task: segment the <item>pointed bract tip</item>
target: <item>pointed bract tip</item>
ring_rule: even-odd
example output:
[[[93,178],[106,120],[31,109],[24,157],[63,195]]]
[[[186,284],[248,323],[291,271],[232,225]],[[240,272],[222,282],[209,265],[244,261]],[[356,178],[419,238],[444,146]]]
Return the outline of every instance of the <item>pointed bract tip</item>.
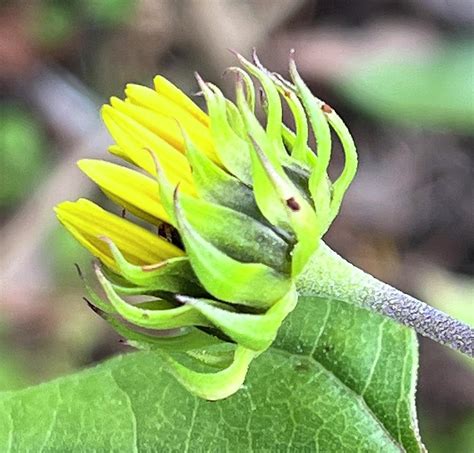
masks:
[[[297,72],[295,59],[294,59],[292,55],[290,53],[289,64],[289,70],[292,75],[293,72]]]
[[[82,298],[86,303],[89,308],[90,309],[95,313],[101,317],[104,318],[105,312],[100,309],[90,302],[86,297],[82,297]]]
[[[145,147],[142,149],[149,153],[153,161],[155,169],[157,174],[160,174],[162,170],[157,156],[150,148],[146,147]]]
[[[203,93],[204,95],[204,93],[208,87],[207,86],[206,82],[204,80],[197,71],[193,73],[195,77],[197,82]]]
[[[178,183],[174,189],[173,192],[173,201],[175,205],[179,202],[179,189],[180,183]]]
[[[292,81],[296,84],[294,85],[298,85],[298,83],[302,82],[302,80],[297,69],[295,59],[290,54],[289,63],[289,71]]]
[[[238,58],[242,56],[235,50],[231,48],[227,48],[228,51]]]
[[[99,278],[105,278],[102,272],[100,264],[97,260],[95,260],[92,262],[92,266],[94,271]]]
[[[268,72],[268,70],[264,67],[259,58],[255,47],[253,47],[252,50],[252,59],[254,63],[260,70],[264,72]]]
[[[84,280],[84,276],[80,267],[78,263],[74,263],[74,265],[79,276],[82,280]]]

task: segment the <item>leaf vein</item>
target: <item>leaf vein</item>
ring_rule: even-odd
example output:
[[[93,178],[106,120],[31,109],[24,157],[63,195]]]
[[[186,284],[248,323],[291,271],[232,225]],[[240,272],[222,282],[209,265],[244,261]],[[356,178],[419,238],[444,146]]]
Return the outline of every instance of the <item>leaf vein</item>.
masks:
[[[381,355],[383,339],[383,335],[384,327],[388,320],[384,318],[380,323],[378,327],[377,344],[377,348],[375,352],[371,367],[368,374],[366,382],[363,388],[360,393],[362,397],[364,396],[370,385],[372,381],[374,373]]]

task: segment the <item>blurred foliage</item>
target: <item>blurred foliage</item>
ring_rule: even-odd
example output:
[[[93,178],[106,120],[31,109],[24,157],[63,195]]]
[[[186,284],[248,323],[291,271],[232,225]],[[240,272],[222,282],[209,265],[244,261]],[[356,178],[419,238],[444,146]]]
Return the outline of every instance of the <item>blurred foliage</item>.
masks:
[[[466,276],[462,276],[445,271],[441,269],[432,269],[424,274],[420,280],[420,291],[423,297],[436,307],[448,313],[452,316],[462,320],[474,327],[474,278]]]
[[[48,251],[48,261],[54,280],[61,283],[62,286],[73,286],[82,287],[82,283],[73,262],[82,263],[90,263],[90,256],[87,252],[66,230],[62,225],[57,225],[49,234],[45,246]]]
[[[409,60],[401,59],[397,54],[389,58],[369,60],[360,65],[360,69],[352,72],[340,84],[339,89],[355,106],[378,118],[383,118],[392,121],[430,128],[450,129],[468,133],[474,133],[474,87],[473,78],[474,40],[446,44],[431,55]]]
[[[46,142],[44,132],[31,114],[21,107],[15,104],[2,103],[0,107],[0,144],[0,178],[2,182],[0,188],[0,207],[12,206],[31,193],[36,183],[41,180],[47,167],[47,161],[45,147]]]
[[[71,37],[74,27],[74,16],[72,10],[63,6],[65,2],[49,1],[42,1],[34,25],[33,31],[35,36],[43,47],[49,48],[54,46],[58,43],[63,42]],[[48,26],[45,26],[47,22]]]
[[[9,348],[5,347],[5,328],[0,319],[0,392],[12,390],[17,390],[23,387],[27,384],[27,381],[25,373],[17,362],[15,355],[10,353]]]
[[[452,420],[449,427],[439,430],[439,423],[434,422],[432,418],[428,414],[420,416],[420,422],[423,434],[423,441],[427,449],[431,453],[468,453],[474,451],[474,413],[459,419]]]
[[[0,351],[0,362],[3,364],[0,368],[0,392],[5,391],[17,390],[25,386],[25,380],[23,376],[23,372],[20,371],[18,365],[12,358],[9,354],[4,351]]]
[[[112,26],[123,23],[129,18],[135,6],[136,0],[76,0],[81,6],[84,13],[89,20],[94,21],[97,25]]]
[[[135,6],[136,0],[71,0],[66,2],[63,0],[41,0],[38,5],[38,10],[32,28],[32,32],[35,37],[44,48],[53,48],[72,38],[76,32],[87,26],[100,27],[112,27],[124,23],[133,11]]]

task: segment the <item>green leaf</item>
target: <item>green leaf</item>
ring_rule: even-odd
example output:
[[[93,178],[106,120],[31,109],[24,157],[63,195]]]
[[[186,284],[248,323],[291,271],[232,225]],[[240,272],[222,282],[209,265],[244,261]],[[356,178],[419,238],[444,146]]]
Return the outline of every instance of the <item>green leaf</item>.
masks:
[[[343,303],[314,297],[301,297],[298,306],[289,318],[276,342],[275,346],[289,351],[294,354],[308,355],[330,372],[350,389],[355,397],[362,401],[391,435],[393,439],[408,451],[421,451],[418,437],[415,405],[416,375],[418,364],[417,341],[414,332],[374,313]]]
[[[33,191],[35,187],[43,178],[48,166],[48,161],[46,151],[46,142],[43,131],[32,116],[26,110],[15,104],[2,102],[0,109],[0,145],[1,149],[0,166],[0,208],[14,206]]]
[[[0,394],[0,450],[8,452],[51,451],[106,451],[110,452],[199,451],[309,451],[420,452],[421,447],[417,440],[413,397],[416,375],[417,357],[415,336],[411,331],[354,306],[339,302],[310,298],[301,298],[296,309],[285,322],[275,346],[252,362],[246,384],[237,394],[225,400],[212,403],[192,396],[163,369],[158,353],[140,352],[117,357],[94,368],[35,387],[19,391]]]
[[[447,43],[443,46],[438,46],[437,50],[431,54],[409,60],[401,59],[399,55],[386,56],[369,61],[365,59],[359,70],[352,71],[340,80],[337,89],[359,108],[379,119],[384,119],[410,126],[450,129],[470,134],[474,131],[474,94],[472,76],[472,63],[474,56],[474,45],[473,40]]]

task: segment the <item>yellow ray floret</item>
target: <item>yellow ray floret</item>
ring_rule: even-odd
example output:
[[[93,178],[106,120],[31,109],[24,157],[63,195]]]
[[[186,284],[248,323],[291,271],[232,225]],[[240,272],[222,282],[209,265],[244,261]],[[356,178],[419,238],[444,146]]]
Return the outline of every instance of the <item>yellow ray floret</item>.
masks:
[[[119,148],[121,157],[126,154],[126,159],[151,174],[156,175],[156,170],[154,161],[149,151],[154,152],[158,158],[160,164],[171,182],[182,184],[182,187],[188,189],[193,186],[190,166],[185,156],[167,142],[130,117],[108,105],[102,107],[102,117],[110,133],[117,143],[118,148],[112,148],[111,151]]]
[[[110,153],[130,163],[130,164],[134,164],[134,163],[130,158],[125,151],[124,151],[116,144],[109,146],[108,151]]]
[[[180,127],[190,135],[191,134],[211,140],[209,127],[205,125],[183,107],[161,94],[149,88],[140,85],[128,84],[125,91],[127,97],[126,101],[136,105],[173,119],[179,123]],[[210,157],[216,160],[216,154],[213,152]]]
[[[136,171],[126,168],[122,166],[101,160],[83,159],[78,162],[79,168],[101,188],[110,199],[137,216],[154,224],[160,224],[162,221],[169,222],[169,217],[160,201],[159,192],[159,186],[157,181]]]
[[[210,123],[209,116],[198,107],[186,94],[165,78],[159,75],[153,79],[155,91],[161,94],[180,106],[200,121],[204,125],[208,127]]]
[[[108,267],[114,271],[118,271],[117,267],[107,244],[99,238],[106,236],[111,239],[131,263],[139,265],[148,265],[157,263],[170,258],[185,255],[182,250],[158,236],[138,226],[127,220],[106,211],[87,199],[80,199],[75,202],[64,202],[56,206],[55,210],[58,218],[77,240]]]
[[[185,145],[181,128],[177,121],[173,118],[169,116],[129,102],[125,102],[113,96],[110,101],[112,107],[133,119],[164,140],[179,151],[185,153]],[[195,128],[186,129],[187,133],[195,146],[211,158],[215,158],[216,154],[210,133],[210,131],[206,129],[205,133]]]

